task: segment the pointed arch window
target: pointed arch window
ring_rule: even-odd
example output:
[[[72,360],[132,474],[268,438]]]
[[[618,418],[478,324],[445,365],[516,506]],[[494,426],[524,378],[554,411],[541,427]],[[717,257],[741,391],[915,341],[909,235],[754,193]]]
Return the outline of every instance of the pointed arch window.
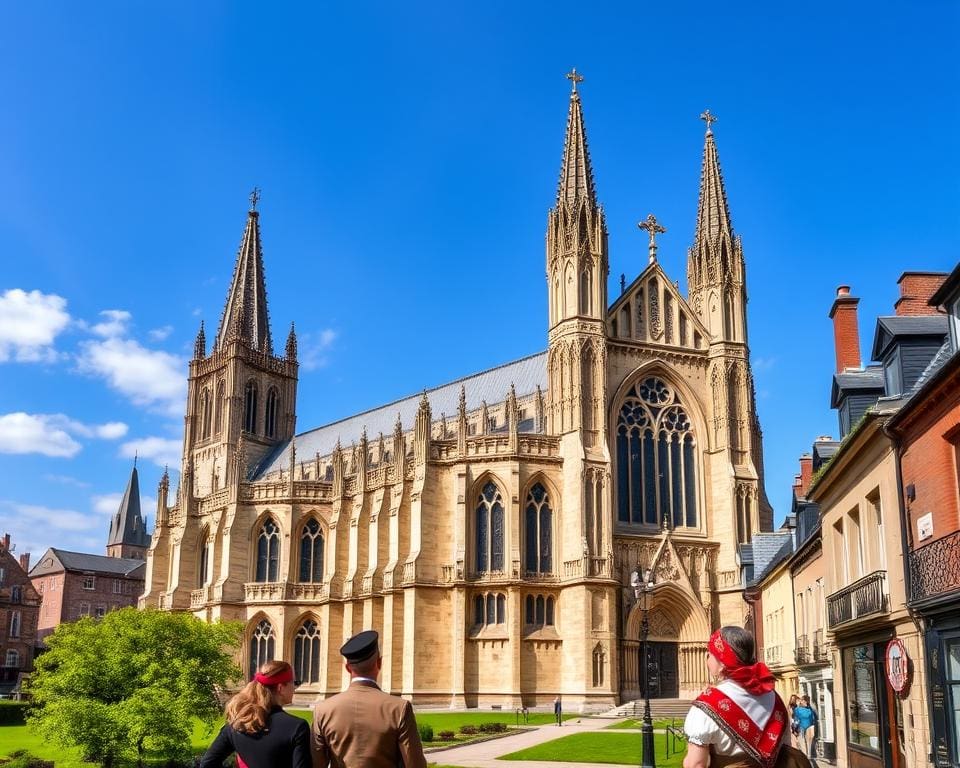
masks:
[[[278,574],[280,547],[280,529],[270,517],[261,526],[257,539],[257,545],[256,582],[277,582]]]
[[[525,571],[530,574],[552,574],[552,543],[553,513],[550,507],[548,495],[542,483],[537,483],[531,489],[527,496],[524,515],[525,553]]]
[[[294,669],[295,679],[303,683],[317,683],[320,678],[320,635],[316,621],[306,619],[299,629],[294,640]]]
[[[212,405],[210,389],[208,387],[204,387],[201,392],[200,399],[200,431],[201,439],[206,439],[211,436],[212,422]]]
[[[489,480],[483,487],[479,496],[475,516],[475,553],[476,571],[479,575],[491,572],[502,572],[504,568],[504,510],[502,496],[497,486]]]
[[[198,586],[202,587],[207,585],[209,577],[210,543],[208,540],[206,530],[201,535],[201,542],[198,567]]]
[[[216,399],[214,405],[214,420],[215,418],[214,431],[215,434],[221,434],[223,430],[224,411],[226,407],[225,388],[225,383],[222,381],[218,383]]]
[[[593,650],[593,687],[600,687],[604,685],[605,669],[605,655],[602,644],[598,643]]]
[[[258,388],[256,382],[250,380],[246,386],[245,395],[244,428],[248,433],[256,433],[258,398]]]
[[[323,581],[324,536],[320,525],[315,518],[311,518],[304,526],[301,534],[300,547],[299,581],[303,583],[319,583]]]
[[[258,623],[251,636],[250,643],[249,670],[249,676],[251,679],[261,665],[275,658],[275,635],[271,624],[268,620],[264,619]]]
[[[647,377],[630,389],[619,411],[616,435],[618,518],[621,523],[658,525],[664,521],[672,527],[698,527],[696,437],[686,409],[673,387],[658,377]]]
[[[274,438],[276,435],[276,428],[278,405],[279,395],[278,391],[275,387],[271,387],[268,391],[266,400],[265,415],[265,428],[264,433],[267,438]]]
[[[474,626],[481,627],[506,624],[506,595],[502,593],[477,594],[474,598]]]
[[[526,596],[524,606],[524,622],[528,628],[537,629],[555,626],[556,602],[554,597],[549,595],[535,595],[531,594]]]

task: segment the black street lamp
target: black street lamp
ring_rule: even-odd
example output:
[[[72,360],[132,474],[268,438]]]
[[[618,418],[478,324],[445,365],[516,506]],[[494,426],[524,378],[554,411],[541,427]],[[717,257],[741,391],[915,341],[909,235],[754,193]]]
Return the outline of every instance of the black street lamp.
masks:
[[[630,584],[634,591],[634,596],[640,607],[641,613],[641,662],[644,698],[645,702],[641,733],[642,744],[641,749],[641,768],[655,768],[655,760],[653,727],[650,709],[647,644],[649,631],[648,614],[648,594],[654,589],[654,574],[651,568],[641,573],[638,567],[631,575]]]

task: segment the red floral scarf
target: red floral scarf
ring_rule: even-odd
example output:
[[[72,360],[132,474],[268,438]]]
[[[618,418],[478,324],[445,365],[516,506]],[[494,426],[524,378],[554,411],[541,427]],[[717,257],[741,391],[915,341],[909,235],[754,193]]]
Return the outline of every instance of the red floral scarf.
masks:
[[[752,720],[737,703],[719,688],[709,687],[694,701],[693,706],[702,710],[751,757],[764,768],[770,768],[775,764],[789,720],[784,702],[775,694],[774,708],[766,723],[759,724]]]

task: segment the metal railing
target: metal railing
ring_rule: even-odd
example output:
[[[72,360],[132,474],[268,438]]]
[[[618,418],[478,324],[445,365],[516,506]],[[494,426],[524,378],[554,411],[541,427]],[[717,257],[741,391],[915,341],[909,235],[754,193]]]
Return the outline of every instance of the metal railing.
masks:
[[[955,591],[960,590],[960,530],[911,552],[909,556],[909,563],[911,578],[911,602],[921,601]]]
[[[827,643],[825,642],[823,629],[819,629],[815,631],[813,639],[813,660],[816,662],[823,662],[828,660],[829,656]]]
[[[806,664],[810,663],[810,652],[807,634],[797,637],[797,644],[795,648],[795,658],[798,665]]]
[[[888,612],[888,597],[886,587],[886,571],[876,571],[827,597],[828,621],[828,628],[832,629],[864,617]]]
[[[764,648],[764,658],[767,663],[779,663],[781,660],[781,646],[779,645],[768,646]]]

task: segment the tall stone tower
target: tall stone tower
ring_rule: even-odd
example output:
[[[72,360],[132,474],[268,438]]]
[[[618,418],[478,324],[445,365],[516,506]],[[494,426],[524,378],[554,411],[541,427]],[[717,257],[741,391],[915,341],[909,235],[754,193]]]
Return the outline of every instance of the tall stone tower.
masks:
[[[689,250],[687,271],[689,302],[709,332],[709,376],[713,399],[713,441],[716,448],[727,450],[735,480],[734,507],[731,511],[739,543],[749,542],[754,532],[772,529],[772,509],[766,497],[763,482],[761,432],[756,412],[754,383],[749,358],[746,312],[746,274],[741,241],[733,229],[712,126],[716,119],[708,110],[700,116],[707,123],[694,243]]]
[[[144,560],[150,542],[146,532],[145,522],[141,512],[138,474],[135,462],[124,494],[118,510],[111,520],[106,551],[108,557],[135,559]]]
[[[564,461],[574,467],[582,462],[582,471],[569,471],[564,475],[564,500],[570,510],[584,510],[580,526],[581,547],[596,557],[610,551],[610,530],[602,521],[608,508],[609,462],[605,416],[606,384],[606,331],[608,256],[608,239],[604,213],[597,200],[578,85],[584,79],[574,70],[567,75],[572,84],[562,162],[555,206],[547,213],[546,256],[549,322],[547,371],[548,377],[548,433],[560,436]]]

